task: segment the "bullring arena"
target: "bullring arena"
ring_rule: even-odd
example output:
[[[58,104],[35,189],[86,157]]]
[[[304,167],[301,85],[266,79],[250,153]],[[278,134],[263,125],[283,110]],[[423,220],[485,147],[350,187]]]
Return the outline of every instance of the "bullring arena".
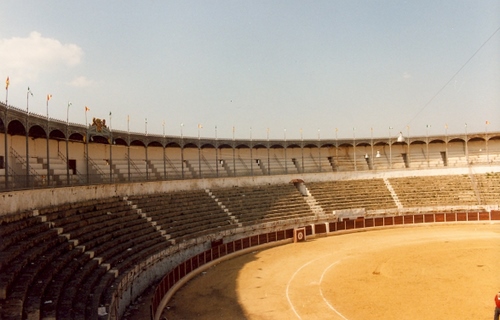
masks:
[[[58,121],[0,104],[0,183],[2,202],[0,209],[0,319],[84,319],[159,318],[340,319],[426,319],[445,318],[488,319],[493,313],[493,295],[500,289],[499,258],[500,132],[470,133],[420,137],[398,136],[352,140],[342,139],[269,141],[160,136],[110,130],[99,118],[86,126]],[[134,303],[138,298],[143,302],[140,308]]]

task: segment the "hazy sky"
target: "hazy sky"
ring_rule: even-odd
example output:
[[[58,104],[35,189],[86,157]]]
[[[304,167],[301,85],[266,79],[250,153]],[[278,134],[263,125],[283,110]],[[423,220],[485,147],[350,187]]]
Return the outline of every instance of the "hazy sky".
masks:
[[[154,0],[132,1],[2,0],[0,7],[0,78],[10,77],[9,104],[25,109],[28,85],[33,93],[29,101],[29,111],[46,115],[46,94],[53,94],[49,104],[50,117],[65,120],[68,102],[73,103],[68,112],[70,121],[83,124],[85,120],[84,106],[89,106],[88,121],[93,117],[108,119],[111,111],[113,129],[127,130],[127,115],[130,115],[130,131],[144,132],[147,127],[149,133],[162,134],[164,120],[166,135],[179,135],[182,122],[184,135],[196,136],[201,123],[201,136],[214,136],[217,125],[219,137],[231,137],[234,125],[236,138],[266,138],[268,127],[270,138],[275,139],[297,138],[314,138],[335,138],[335,127],[339,138],[388,136],[391,126],[393,135],[410,127],[410,134],[444,134],[446,123],[449,133],[463,132],[466,122],[468,132],[484,131],[488,120],[488,131],[500,131],[500,30],[500,4],[499,0],[399,1],[309,1],[275,0],[179,1]],[[0,99],[5,101],[5,90]]]

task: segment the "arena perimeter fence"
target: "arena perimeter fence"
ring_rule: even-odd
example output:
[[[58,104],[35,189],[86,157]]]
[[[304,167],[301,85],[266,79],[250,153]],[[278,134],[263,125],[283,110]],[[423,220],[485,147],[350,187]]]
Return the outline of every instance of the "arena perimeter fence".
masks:
[[[155,320],[159,319],[163,310],[172,296],[182,285],[181,280],[185,280],[186,276],[198,274],[202,268],[231,254],[241,253],[245,249],[252,248],[287,240],[291,241],[297,233],[295,229],[286,229],[247,237],[222,244],[223,239],[213,242],[211,248],[188,259],[178,265],[165,275],[156,288],[150,305],[151,319]],[[412,214],[407,215],[360,218],[354,220],[346,219],[341,221],[320,223],[303,226],[306,236],[326,234],[330,233],[369,228],[430,223],[446,223],[492,221],[500,221],[500,211],[492,211],[488,212],[484,211]]]

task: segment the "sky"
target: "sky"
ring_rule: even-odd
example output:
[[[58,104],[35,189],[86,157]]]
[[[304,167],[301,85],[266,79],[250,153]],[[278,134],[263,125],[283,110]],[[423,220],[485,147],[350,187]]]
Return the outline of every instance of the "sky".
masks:
[[[154,0],[132,1],[3,0],[0,9],[0,79],[9,77],[8,104],[46,116],[47,94],[52,94],[48,107],[49,117],[81,124],[86,122],[85,106],[89,107],[87,123],[94,117],[106,119],[112,129],[153,134],[195,136],[227,138],[256,139],[310,139],[359,138],[396,136],[399,131],[412,135],[441,135],[449,133],[500,131],[500,4],[499,0],[400,1],[336,0],[319,1],[277,0]],[[33,94],[27,98],[28,86]],[[6,90],[0,99],[8,98]]]

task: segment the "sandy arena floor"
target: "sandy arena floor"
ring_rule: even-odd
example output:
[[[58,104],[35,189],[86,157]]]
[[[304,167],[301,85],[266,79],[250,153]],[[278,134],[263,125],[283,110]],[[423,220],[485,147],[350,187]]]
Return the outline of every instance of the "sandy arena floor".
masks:
[[[494,307],[493,298],[500,288],[500,224],[483,225],[421,226],[417,227],[389,229],[311,239],[304,243],[286,245],[251,253],[217,265],[192,280],[175,295],[162,315],[166,319],[239,319],[399,319],[492,319]]]

